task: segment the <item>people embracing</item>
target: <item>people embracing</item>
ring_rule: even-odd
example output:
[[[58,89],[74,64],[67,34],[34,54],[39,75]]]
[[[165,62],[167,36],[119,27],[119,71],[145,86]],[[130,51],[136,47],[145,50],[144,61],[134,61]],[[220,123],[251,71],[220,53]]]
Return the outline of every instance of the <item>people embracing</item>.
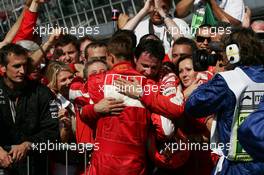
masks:
[[[263,16],[258,16],[258,12],[244,0],[143,0],[124,1],[120,0],[78,1],[23,0],[14,2],[0,1],[0,19],[0,35],[4,37],[0,42],[0,175],[129,175],[189,175],[193,174],[204,175],[214,174],[229,175],[264,174],[263,152],[264,148],[263,138],[264,53]],[[97,34],[88,34],[88,30],[93,27],[99,29]],[[113,10],[113,21],[109,22],[111,10]],[[25,1],[23,6],[18,7],[21,1]],[[49,23],[42,23],[46,17]],[[77,13],[72,15],[67,12]]]

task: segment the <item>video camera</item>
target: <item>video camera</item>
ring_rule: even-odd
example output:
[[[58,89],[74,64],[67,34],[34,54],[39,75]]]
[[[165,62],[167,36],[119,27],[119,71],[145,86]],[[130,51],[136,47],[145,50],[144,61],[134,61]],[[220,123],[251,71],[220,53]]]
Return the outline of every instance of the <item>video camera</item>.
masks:
[[[204,71],[208,70],[208,67],[211,66],[215,66],[217,62],[217,61],[222,59],[222,55],[219,53],[224,51],[223,50],[222,43],[220,42],[213,42],[213,41],[209,43],[209,47],[212,52],[210,53],[208,53],[208,51],[203,49],[199,49],[193,53],[193,58],[192,56],[193,61],[194,71]]]

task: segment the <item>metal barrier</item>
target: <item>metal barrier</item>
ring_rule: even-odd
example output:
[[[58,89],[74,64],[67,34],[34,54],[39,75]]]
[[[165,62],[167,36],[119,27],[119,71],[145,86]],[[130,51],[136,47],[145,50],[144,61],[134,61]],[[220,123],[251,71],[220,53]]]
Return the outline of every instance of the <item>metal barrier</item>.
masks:
[[[91,26],[113,26],[108,24],[112,22],[111,15],[112,17],[112,9],[118,9],[120,12],[128,14],[129,16],[133,16],[140,10],[143,5],[143,0],[77,0],[54,0],[44,4],[40,9],[39,17],[40,21],[40,26],[44,26],[48,24],[52,26],[58,25],[64,27],[75,27],[84,26],[82,27]],[[23,7],[24,0],[0,0],[0,13],[5,14],[6,18],[5,20],[0,20],[0,30],[2,34],[7,32],[16,21]],[[173,7],[175,7],[175,3],[173,3]]]
[[[104,24],[111,22],[112,9],[115,8],[120,10],[120,12],[126,13],[132,15],[136,14],[141,7],[143,3],[139,0],[103,0],[99,1],[91,0],[82,0],[78,1],[74,0],[67,0],[67,5],[65,0],[55,0],[45,4],[40,10],[40,15],[39,17],[40,21],[40,25],[50,24],[51,25],[57,25],[65,27],[69,27],[74,26],[76,27],[81,26],[96,26]],[[0,10],[6,17],[5,21],[0,19],[0,31],[5,34],[11,27],[15,22],[19,15],[23,6],[24,0],[0,0]]]
[[[60,164],[59,168],[52,173],[52,174],[61,175],[72,175],[77,174],[72,172],[69,167],[70,167],[69,162],[69,151],[71,150],[71,146],[63,143],[60,145],[60,149],[57,151],[64,151],[65,155],[65,164]],[[54,163],[52,166],[49,162],[58,163],[53,161],[55,160],[51,160],[54,155],[52,157],[52,152],[48,153],[46,152],[42,152],[43,155],[41,156],[45,156],[47,161],[46,163],[47,167],[45,169],[45,174],[47,175],[51,175],[48,173],[51,173],[54,169]],[[83,170],[85,175],[89,174],[88,173],[87,165],[89,164],[88,159],[87,150],[83,149],[82,149],[83,153],[78,153],[85,157],[82,158],[83,162],[81,162],[76,166],[83,166],[84,168]],[[32,173],[32,167],[30,166],[33,160],[30,153],[29,152],[25,159],[26,163],[26,168],[24,173],[27,175],[35,175],[33,174]],[[7,173],[4,169],[0,167],[0,175],[7,175]],[[10,151],[11,147],[12,146],[5,146],[7,147],[3,147],[6,151]]]

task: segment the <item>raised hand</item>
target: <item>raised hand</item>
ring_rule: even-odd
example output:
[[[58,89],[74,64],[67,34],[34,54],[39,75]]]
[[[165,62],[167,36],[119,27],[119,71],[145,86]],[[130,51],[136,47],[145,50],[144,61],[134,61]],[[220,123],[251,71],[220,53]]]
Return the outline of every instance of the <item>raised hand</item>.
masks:
[[[164,18],[168,12],[169,11],[165,10],[161,7],[161,3],[160,0],[155,0],[155,8],[160,15],[160,16]]]
[[[62,36],[62,29],[60,28],[56,28],[52,30],[51,34],[48,39],[48,43],[52,44],[51,45],[55,44],[58,39]]]
[[[199,78],[195,80],[189,87],[185,89],[183,93],[184,93],[184,97],[187,99],[195,89],[197,89],[199,85],[200,85],[204,82],[200,81],[202,80],[200,79]]]
[[[144,7],[142,8],[149,13],[149,12],[153,11],[154,7],[154,0],[146,0],[145,3]]]
[[[119,29],[122,29],[126,24],[129,20],[129,16],[127,14],[123,13],[121,13],[118,18],[117,24]]]
[[[71,129],[71,119],[69,115],[68,110],[64,108],[63,108],[59,110],[58,115],[59,121],[63,123],[63,127],[67,129]]]

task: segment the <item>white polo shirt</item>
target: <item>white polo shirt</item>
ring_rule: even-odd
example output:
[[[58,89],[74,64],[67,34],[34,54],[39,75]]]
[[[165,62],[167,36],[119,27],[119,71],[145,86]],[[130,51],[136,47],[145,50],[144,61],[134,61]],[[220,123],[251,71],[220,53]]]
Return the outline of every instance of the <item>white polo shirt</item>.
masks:
[[[157,25],[153,25],[154,33],[156,35],[163,41],[164,49],[165,47],[165,52],[168,53],[171,45],[172,47],[172,42],[169,42],[167,36],[166,32],[166,28],[165,24],[164,24],[156,26]],[[150,33],[149,30],[149,18],[147,18],[139,23],[135,29],[134,31],[136,36],[137,36],[137,43],[139,43],[140,38],[145,35]],[[190,29],[188,25],[184,20],[177,18],[173,18],[173,20],[180,29],[181,34],[185,35],[183,37],[192,38]],[[175,32],[177,32],[176,30],[175,28]]]

